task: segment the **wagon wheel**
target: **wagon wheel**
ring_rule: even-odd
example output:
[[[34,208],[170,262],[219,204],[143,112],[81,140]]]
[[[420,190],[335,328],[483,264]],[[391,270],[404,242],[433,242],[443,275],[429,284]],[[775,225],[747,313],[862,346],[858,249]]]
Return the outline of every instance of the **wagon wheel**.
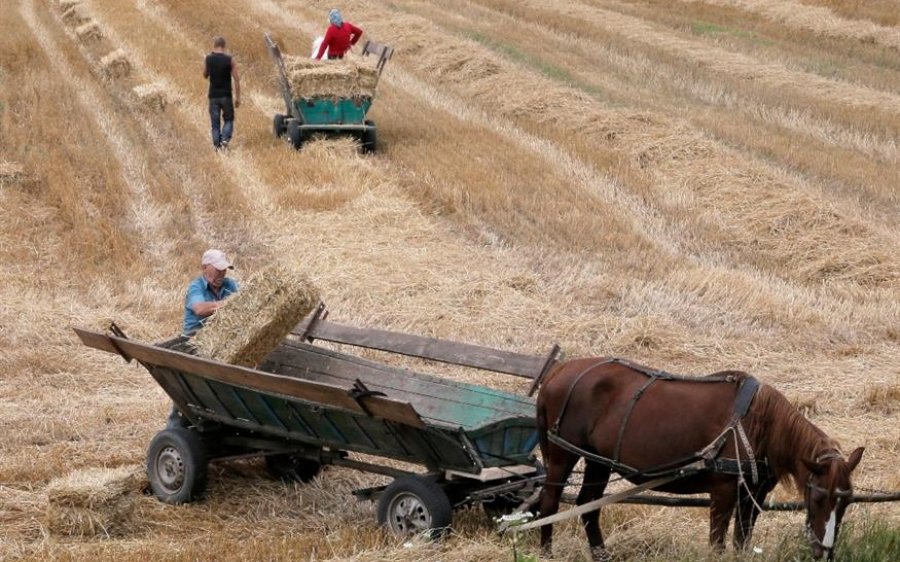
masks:
[[[370,129],[365,129],[361,136],[361,151],[364,153],[374,153],[377,149],[377,137],[374,120],[366,120],[365,125],[373,127]]]
[[[273,132],[276,138],[280,138],[284,136],[287,131],[286,116],[282,114],[275,114],[273,121]]]
[[[310,481],[320,473],[322,466],[319,462],[301,456],[288,454],[277,454],[265,456],[267,470],[272,477],[287,482],[298,482],[305,483]]]
[[[183,428],[169,428],[158,433],[153,439],[148,447],[147,464],[147,474],[154,494],[160,501],[173,504],[189,502],[200,497],[205,489],[207,481],[207,459],[203,444],[196,432]]]
[[[300,128],[300,124],[299,120],[293,119],[288,122],[287,131],[289,139],[293,148],[299,150],[307,139],[307,135],[304,130]]]
[[[377,508],[378,522],[386,526],[394,533],[401,536],[410,536],[420,534],[433,539],[438,538],[448,530],[452,517],[451,505],[445,492],[433,481],[417,475],[407,475],[396,479],[386,488],[379,498]]]

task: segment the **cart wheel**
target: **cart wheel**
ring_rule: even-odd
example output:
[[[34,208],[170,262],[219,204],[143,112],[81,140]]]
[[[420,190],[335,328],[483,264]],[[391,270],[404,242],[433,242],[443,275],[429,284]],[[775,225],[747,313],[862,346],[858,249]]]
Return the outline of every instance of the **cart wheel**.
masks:
[[[295,119],[288,122],[287,130],[289,139],[293,148],[299,150],[306,139],[306,134],[300,127],[300,122]]]
[[[265,456],[267,470],[272,477],[287,482],[309,482],[320,473],[322,467],[319,462],[299,456],[287,454],[277,454]]]
[[[201,496],[206,487],[207,475],[207,460],[202,441],[195,431],[183,428],[169,428],[158,433],[153,439],[148,447],[147,464],[147,473],[154,495],[161,501],[172,504],[177,504],[189,502]]]
[[[385,489],[378,500],[377,513],[379,523],[386,526],[394,533],[401,536],[409,536],[422,534],[432,539],[438,538],[446,532],[451,524],[452,514],[450,502],[446,494],[441,487],[432,481],[417,475],[408,475],[396,479]]]
[[[374,120],[366,120],[365,124],[374,128],[364,130],[361,137],[361,149],[363,153],[374,153],[377,148],[377,137]]]
[[[284,136],[287,130],[287,126],[285,122],[286,116],[282,114],[275,114],[273,121],[273,131],[276,138],[280,138]]]

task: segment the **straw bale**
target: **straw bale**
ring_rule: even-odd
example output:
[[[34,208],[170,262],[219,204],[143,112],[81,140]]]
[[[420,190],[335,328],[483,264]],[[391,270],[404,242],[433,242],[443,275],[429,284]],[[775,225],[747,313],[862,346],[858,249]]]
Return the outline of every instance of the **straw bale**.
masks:
[[[278,265],[272,265],[254,275],[242,284],[241,290],[207,322],[194,341],[199,355],[231,364],[254,367],[267,356],[304,317],[310,313],[319,301],[318,290],[306,276],[292,269]]]
[[[80,41],[84,43],[92,43],[100,41],[103,36],[102,30],[97,22],[92,21],[76,28],[75,32]]]
[[[147,482],[143,467],[139,465],[131,465],[114,469],[92,468],[75,471],[64,477],[51,481],[47,488],[47,502],[46,513],[48,529],[53,533],[69,536],[110,536],[128,532],[132,526],[132,518],[136,498]]]
[[[118,49],[101,58],[100,63],[104,74],[109,78],[118,78],[127,77],[131,72],[131,65],[125,53],[122,49]]]
[[[140,106],[155,112],[160,112],[164,110],[168,102],[165,85],[157,82],[158,83],[149,83],[135,86],[132,90]]]
[[[373,97],[378,77],[375,68],[359,59],[349,57],[342,60],[330,61],[320,61],[299,57],[285,56],[285,66],[293,97],[307,99],[326,98]]]
[[[62,18],[65,23],[71,26],[75,27],[83,25],[91,21],[91,16],[86,7],[79,3],[68,6],[62,13]]]

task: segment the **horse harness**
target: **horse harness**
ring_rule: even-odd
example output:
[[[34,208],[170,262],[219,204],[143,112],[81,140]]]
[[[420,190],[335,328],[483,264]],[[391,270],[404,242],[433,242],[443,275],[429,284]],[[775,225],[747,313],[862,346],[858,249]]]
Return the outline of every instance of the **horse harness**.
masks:
[[[721,433],[707,446],[690,456],[642,471],[620,462],[619,457],[625,428],[636,404],[649,387],[660,380],[669,381],[676,380],[698,382],[735,382],[739,379],[732,374],[701,378],[675,375],[661,370],[653,370],[620,358],[610,358],[592,364],[573,379],[556,420],[548,432],[549,441],[590,461],[605,465],[626,477],[658,478],[673,475],[685,476],[703,471],[742,476],[749,473],[754,484],[775,477],[766,459],[756,460],[751,446],[740,422],[746,414],[760,384],[754,377],[748,376],[740,380],[732,417]],[[580,380],[588,373],[605,364],[620,364],[647,376],[648,380],[633,395],[619,429],[613,458],[604,457],[583,449],[561,438],[558,434],[560,424],[574,390]],[[740,439],[747,454],[746,460],[717,457],[732,431]],[[739,449],[736,442],[735,451],[740,458]]]

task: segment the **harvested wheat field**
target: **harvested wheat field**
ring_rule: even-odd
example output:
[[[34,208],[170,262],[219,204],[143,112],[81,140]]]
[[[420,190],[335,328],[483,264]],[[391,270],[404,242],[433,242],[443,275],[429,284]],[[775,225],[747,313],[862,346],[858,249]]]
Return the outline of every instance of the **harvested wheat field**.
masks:
[[[396,48],[380,79],[369,116],[378,123],[379,151],[361,156],[357,140],[314,138],[298,152],[272,135],[272,115],[284,106],[262,35],[269,31],[286,55],[305,56],[335,4],[318,0],[3,0],[0,17],[0,560],[213,561],[493,561],[513,558],[512,544],[479,507],[455,513],[451,534],[438,542],[398,539],[377,525],[374,504],[355,500],[352,490],[388,483],[386,477],[331,466],[307,485],[270,480],[260,459],[212,463],[204,499],[174,507],[141,492],[138,478],[150,439],[163,428],[171,402],[143,367],[81,345],[72,327],[106,330],[111,320],[140,342],[160,342],[181,332],[184,292],[206,248],[222,248],[237,265],[231,274],[243,283],[276,263],[286,263],[326,302],[334,321],[542,355],[557,341],[569,356],[613,355],[677,373],[701,375],[724,369],[741,369],[776,387],[847,452],[866,447],[853,481],[862,494],[900,489],[900,1],[538,0],[348,0],[336,6],[371,39]],[[717,553],[708,548],[706,509],[614,505],[603,509],[602,524],[609,552],[618,560],[801,560],[809,554],[802,512],[762,513],[747,554]],[[216,35],[224,35],[241,69],[242,99],[228,152],[212,150],[202,61]],[[846,512],[837,559],[878,561],[900,546],[900,502],[855,504]],[[521,534],[517,549],[541,560],[591,560],[583,530],[572,520],[556,526],[552,558],[539,552],[537,530]],[[531,381],[415,362],[372,352],[365,357],[523,395]],[[874,558],[854,557],[874,528],[885,542]],[[797,500],[796,491],[779,485],[776,500]],[[94,499],[65,501],[67,489]]]

